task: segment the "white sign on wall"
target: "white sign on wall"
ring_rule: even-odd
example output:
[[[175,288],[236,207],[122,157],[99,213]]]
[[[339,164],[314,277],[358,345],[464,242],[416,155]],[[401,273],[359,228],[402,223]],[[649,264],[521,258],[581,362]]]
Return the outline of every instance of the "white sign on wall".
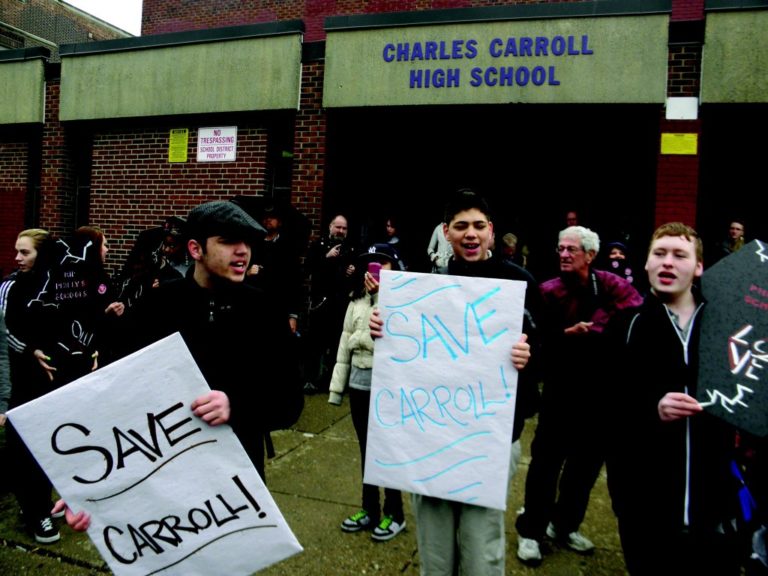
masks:
[[[466,503],[504,510],[506,506],[511,437],[514,419],[518,374],[511,361],[511,349],[521,336],[526,283],[517,281],[389,271],[382,271],[378,306],[384,325],[384,336],[376,340],[364,482]]]
[[[199,128],[198,132],[197,149],[197,162],[223,162],[236,160],[237,142],[237,126],[231,126],[228,127]]]
[[[51,393],[11,410],[7,415],[60,494],[74,511],[87,510],[93,519],[87,532],[115,575],[247,575],[301,551],[302,549],[229,425],[211,426],[191,413],[190,403],[210,390],[178,332]]]

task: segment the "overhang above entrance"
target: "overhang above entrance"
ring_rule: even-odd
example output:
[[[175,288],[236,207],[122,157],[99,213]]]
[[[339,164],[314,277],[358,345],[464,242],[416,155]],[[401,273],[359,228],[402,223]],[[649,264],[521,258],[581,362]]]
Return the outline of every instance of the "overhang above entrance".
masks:
[[[50,55],[48,48],[36,47],[16,50],[0,51],[0,102],[13,104],[0,106],[0,124],[44,123],[45,61]]]
[[[302,21],[285,22],[133,38],[62,46],[60,51],[62,63],[60,121],[284,109],[297,109],[300,95]]]
[[[712,11],[707,14],[705,41],[702,57],[702,76],[701,103],[768,103],[768,19],[768,2],[754,2],[763,6],[761,10],[719,11]],[[725,8],[737,4],[736,2],[721,2],[715,3]]]

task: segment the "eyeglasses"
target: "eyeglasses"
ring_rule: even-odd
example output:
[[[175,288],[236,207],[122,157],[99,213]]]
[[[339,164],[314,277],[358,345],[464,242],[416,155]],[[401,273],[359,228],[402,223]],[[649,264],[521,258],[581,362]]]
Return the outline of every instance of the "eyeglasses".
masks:
[[[583,250],[582,248],[574,246],[558,246],[556,249],[556,253],[559,255],[564,251],[568,252],[569,255],[573,255]]]

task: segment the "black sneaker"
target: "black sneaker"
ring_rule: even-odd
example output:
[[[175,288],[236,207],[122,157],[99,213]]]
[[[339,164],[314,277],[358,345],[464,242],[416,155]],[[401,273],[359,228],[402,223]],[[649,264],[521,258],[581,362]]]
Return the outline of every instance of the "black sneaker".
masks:
[[[39,543],[48,544],[56,542],[60,540],[60,534],[58,530],[55,526],[51,517],[49,516],[45,516],[38,522],[33,531],[35,540]]]

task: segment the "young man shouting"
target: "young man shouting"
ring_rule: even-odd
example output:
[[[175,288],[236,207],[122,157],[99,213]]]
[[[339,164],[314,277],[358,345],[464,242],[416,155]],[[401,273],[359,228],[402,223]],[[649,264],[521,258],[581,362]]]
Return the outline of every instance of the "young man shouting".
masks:
[[[695,284],[703,269],[701,240],[693,229],[679,222],[662,225],[653,234],[646,265],[651,292],[642,305],[611,327],[614,346],[611,356],[617,367],[611,373],[621,376],[620,395],[616,397],[613,427],[605,433],[614,441],[608,457],[608,482],[628,571],[633,576],[668,574],[739,574],[733,524],[736,489],[730,468],[734,453],[734,429],[723,421],[703,411],[696,399],[697,376],[699,367],[699,333],[705,306]]]

